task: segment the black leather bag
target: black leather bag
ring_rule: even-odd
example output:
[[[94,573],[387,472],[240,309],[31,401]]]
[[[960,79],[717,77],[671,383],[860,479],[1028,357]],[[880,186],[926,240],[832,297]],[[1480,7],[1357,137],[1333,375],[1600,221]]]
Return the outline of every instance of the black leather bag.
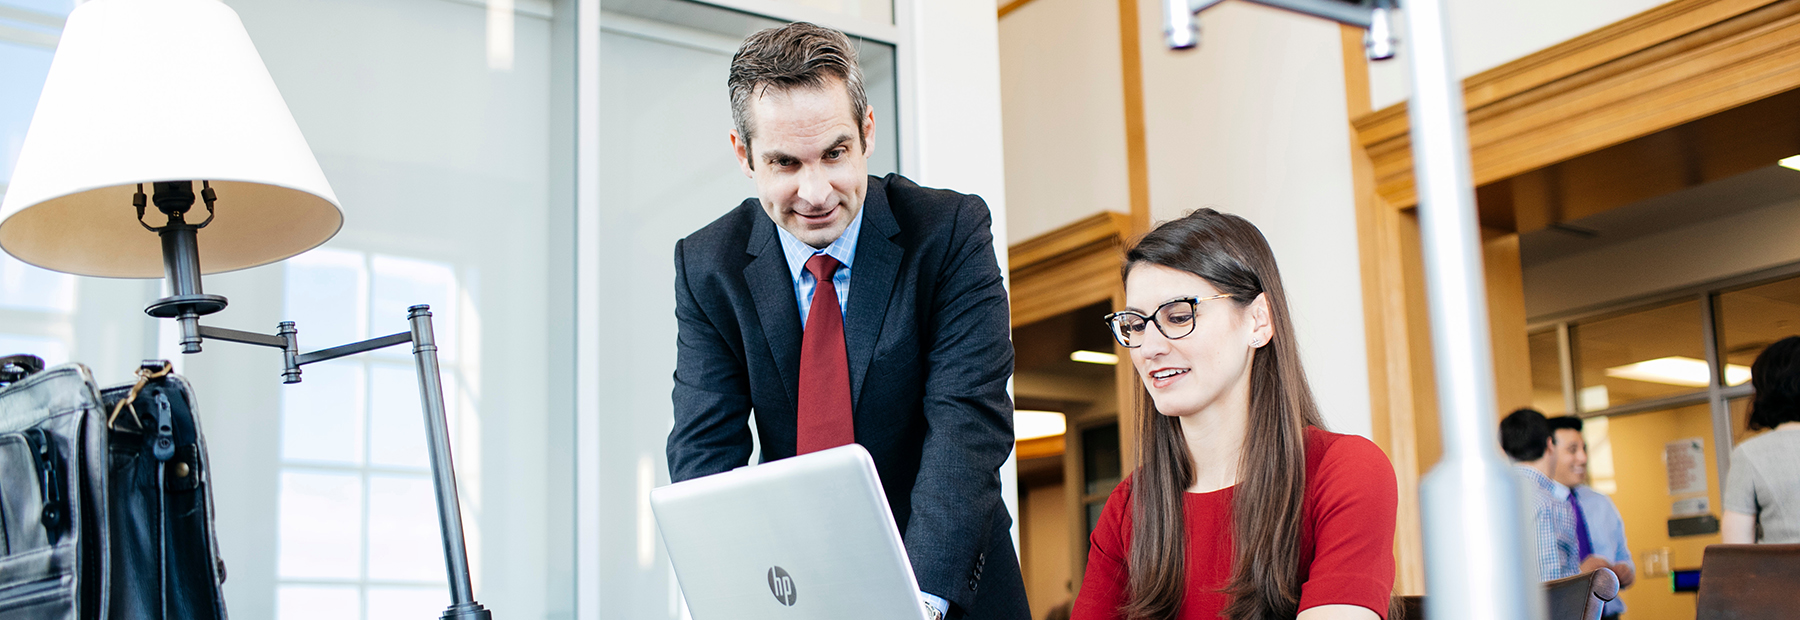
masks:
[[[74,363],[39,371],[43,364],[17,356],[0,360],[0,404],[0,581],[0,618],[11,620],[226,618],[222,594],[223,568],[217,559],[205,448],[188,383],[168,371],[167,361],[145,362],[135,383],[99,391],[86,368]]]

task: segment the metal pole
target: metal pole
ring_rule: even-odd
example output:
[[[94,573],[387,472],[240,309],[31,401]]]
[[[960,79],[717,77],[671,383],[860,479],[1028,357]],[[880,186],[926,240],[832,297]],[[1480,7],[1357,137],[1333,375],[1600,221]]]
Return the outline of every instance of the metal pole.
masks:
[[[452,603],[441,617],[447,620],[490,620],[490,612],[474,601],[461,518],[436,347],[429,308],[426,304],[409,307],[409,317],[427,433]]]
[[[1718,314],[1718,299],[1713,293],[1704,293],[1699,296],[1701,307],[1705,354],[1709,366],[1708,399],[1714,434],[1714,451],[1717,470],[1715,479],[1721,490],[1727,477],[1730,464],[1730,453],[1734,445],[1733,430],[1729,402],[1722,392],[1726,388],[1724,372],[1728,362],[1721,349],[1722,317]]]
[[[1413,95],[1408,107],[1419,208],[1444,456],[1421,483],[1427,586],[1427,617],[1521,620],[1545,618],[1544,597],[1531,556],[1517,485],[1497,448],[1494,380],[1488,316],[1462,94],[1452,70],[1440,0],[1410,0],[1405,7],[1410,47],[1407,54],[1412,76]]]

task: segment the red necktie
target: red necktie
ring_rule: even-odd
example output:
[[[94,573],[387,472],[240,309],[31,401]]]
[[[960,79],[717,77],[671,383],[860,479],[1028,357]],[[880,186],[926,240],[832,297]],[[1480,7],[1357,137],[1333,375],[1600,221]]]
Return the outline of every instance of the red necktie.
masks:
[[[803,336],[800,362],[797,413],[797,454],[804,454],[848,444],[854,441],[851,395],[842,317],[832,278],[840,263],[830,255],[818,254],[808,260],[806,267],[815,278],[816,283]]]

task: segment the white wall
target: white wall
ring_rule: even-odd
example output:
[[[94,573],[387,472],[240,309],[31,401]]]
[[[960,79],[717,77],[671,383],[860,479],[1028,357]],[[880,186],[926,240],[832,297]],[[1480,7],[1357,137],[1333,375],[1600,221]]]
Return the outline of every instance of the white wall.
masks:
[[[906,36],[902,62],[903,104],[910,98],[915,126],[912,132],[913,153],[902,153],[908,176],[924,186],[949,188],[983,197],[991,210],[993,241],[1001,273],[1008,274],[1009,225],[1001,121],[999,43],[996,11],[984,2],[961,0],[899,0],[895,9]],[[1013,519],[1013,543],[1018,549],[1018,500],[1015,458],[1009,457],[1000,472],[1004,502]],[[911,95],[905,94],[909,82]]]
[[[1696,285],[1800,261],[1800,200],[1793,200],[1676,230],[1638,238],[1586,252],[1524,267],[1526,314],[1534,320],[1561,313],[1617,302]]]
[[[983,196],[994,215],[993,230],[1001,267],[1005,273],[1009,225],[1001,127],[999,48],[996,12],[985,3],[962,0],[901,0],[896,8],[903,24],[910,24],[908,47],[900,53],[910,55],[910,67],[904,59],[901,71],[911,70],[912,97],[915,153],[902,155],[907,176],[925,186],[949,188]]]
[[[1130,211],[1117,3],[1086,0],[1036,0],[1002,17],[999,24],[1001,77],[1005,133],[1007,194],[1014,205],[1007,235],[1017,243],[1104,210]]]
[[[1204,206],[1243,216],[1259,227],[1270,242],[1281,268],[1304,364],[1326,420],[1335,432],[1371,434],[1367,364],[1340,35],[1336,24],[1242,3],[1225,3],[1203,13],[1200,48],[1176,53],[1163,46],[1160,2],[1141,0],[1139,7],[1143,45],[1147,141],[1152,221],[1167,221]]]
[[[1662,4],[1662,0],[1446,0],[1445,8],[1452,59],[1458,78],[1465,78],[1520,58]],[[1371,94],[1375,110],[1405,101],[1411,94],[1404,56],[1372,64],[1370,72]],[[1402,29],[1400,53],[1405,54],[1407,37]],[[1396,15],[1395,28],[1404,29],[1404,17]]]

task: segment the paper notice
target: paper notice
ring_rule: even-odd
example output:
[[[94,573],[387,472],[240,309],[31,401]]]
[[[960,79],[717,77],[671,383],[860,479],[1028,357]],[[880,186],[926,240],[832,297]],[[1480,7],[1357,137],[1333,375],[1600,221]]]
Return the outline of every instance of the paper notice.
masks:
[[[1679,500],[1672,502],[1671,517],[1677,517],[1701,516],[1710,514],[1709,499],[1704,496]]]
[[[1665,446],[1664,458],[1668,479],[1668,493],[1673,496],[1707,492],[1708,486],[1704,453],[1704,438],[1695,437],[1668,442]]]

